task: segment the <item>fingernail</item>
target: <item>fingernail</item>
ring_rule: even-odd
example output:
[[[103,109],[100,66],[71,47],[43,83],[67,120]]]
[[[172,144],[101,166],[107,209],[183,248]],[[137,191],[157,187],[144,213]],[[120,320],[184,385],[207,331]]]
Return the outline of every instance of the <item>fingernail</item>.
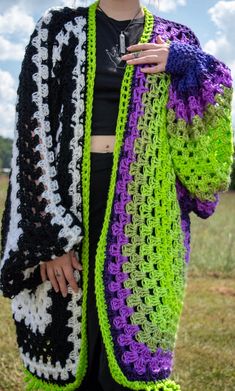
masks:
[[[64,293],[62,294],[64,298],[68,295]]]

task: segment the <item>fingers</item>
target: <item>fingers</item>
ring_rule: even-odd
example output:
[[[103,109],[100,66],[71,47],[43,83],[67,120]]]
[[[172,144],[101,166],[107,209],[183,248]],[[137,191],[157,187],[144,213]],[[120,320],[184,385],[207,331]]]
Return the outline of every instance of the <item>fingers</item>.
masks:
[[[71,255],[72,265],[74,268],[79,270],[80,271],[82,270],[82,266],[78,259],[77,258],[74,252],[72,252]]]
[[[74,276],[74,268],[82,271],[82,266],[75,255],[74,251],[70,251],[62,256],[44,263],[40,268],[42,280],[45,281],[47,275],[52,285],[56,292],[62,291],[61,292],[64,298],[68,293],[68,283],[72,289],[76,293],[78,293],[80,288],[78,287],[77,282]]]
[[[127,50],[131,52],[132,51],[143,50],[152,49],[156,49],[156,43],[152,42],[153,43],[141,43],[141,44],[139,43],[131,45],[128,48],[127,46]],[[162,45],[165,47],[166,43],[165,41]]]
[[[152,63],[156,63],[156,60],[157,58],[159,63],[160,61],[160,60],[159,56],[155,54],[156,55],[147,55],[143,56],[133,59],[131,59],[127,60],[127,63],[130,64],[137,64]]]
[[[159,34],[156,38],[157,43],[161,44],[165,43],[160,35]]]
[[[164,48],[165,49],[155,49],[154,51],[148,50],[144,52],[143,53],[143,54],[136,58],[133,58],[133,54],[130,54],[126,55],[124,59],[126,59],[127,64],[134,65],[144,64],[161,65],[160,67],[164,72],[165,68],[161,66],[166,63],[168,53],[168,49]]]
[[[134,53],[129,53],[122,56],[121,59],[128,61],[129,60],[135,59],[140,59],[150,55],[155,55],[156,57],[158,52],[158,55],[161,55],[161,51],[163,50],[155,47],[154,49],[150,49],[142,51],[139,53],[139,57],[137,58],[134,57],[133,54]]]
[[[66,278],[65,269],[59,268],[57,265],[55,269],[55,274],[59,287],[60,290],[64,298],[65,296],[66,298],[68,291]]]
[[[47,274],[50,281],[53,287],[56,292],[59,292],[59,284],[57,282],[57,278],[56,280],[55,275],[53,267],[49,266],[48,264],[47,266]],[[51,262],[50,260],[49,262]]]
[[[64,269],[64,273],[67,280],[69,284],[75,293],[78,293],[79,289],[75,278],[73,273],[73,269],[71,266],[70,268],[67,267]]]
[[[40,264],[40,272],[43,283],[46,279],[47,280],[46,264],[47,263],[42,263],[44,264]]]
[[[151,64],[152,66],[141,68],[139,69],[142,71],[150,73],[164,72],[165,70],[166,64],[166,60],[161,60],[160,56],[157,63],[156,61],[157,55],[153,55],[155,56],[147,56],[129,60],[126,62],[129,64],[138,65]]]

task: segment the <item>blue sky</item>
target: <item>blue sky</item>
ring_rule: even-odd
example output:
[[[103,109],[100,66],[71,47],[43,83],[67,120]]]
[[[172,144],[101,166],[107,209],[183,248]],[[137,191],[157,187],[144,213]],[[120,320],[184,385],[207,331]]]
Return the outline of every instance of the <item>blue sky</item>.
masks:
[[[34,28],[35,23],[48,7],[65,5],[72,6],[73,0],[40,0],[39,2],[27,0],[1,0],[0,5],[0,119],[0,135],[12,138],[14,133],[14,118],[16,91],[18,83],[18,78],[25,47]],[[235,78],[235,36],[234,32],[235,14],[235,0],[229,1],[203,0],[159,0],[160,6],[160,10],[156,6],[157,1],[152,0],[148,1],[142,0],[140,3],[147,6],[152,12],[166,18],[188,25],[198,37],[204,50],[214,55],[219,59],[225,62],[232,70],[233,78]],[[80,0],[75,4],[85,6],[90,4],[94,1],[84,1]],[[233,100],[233,122],[235,125],[235,103]]]

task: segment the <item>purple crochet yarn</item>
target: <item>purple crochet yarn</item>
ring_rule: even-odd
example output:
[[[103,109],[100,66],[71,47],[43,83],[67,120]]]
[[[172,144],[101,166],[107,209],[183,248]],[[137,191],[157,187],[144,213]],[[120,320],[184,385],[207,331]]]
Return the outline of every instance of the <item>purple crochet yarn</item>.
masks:
[[[174,109],[177,118],[181,118],[188,122],[197,114],[202,117],[205,109],[208,103],[215,104],[215,95],[222,92],[221,84],[227,87],[232,87],[232,82],[231,73],[228,67],[211,55],[204,53],[201,48],[200,43],[198,39],[191,29],[184,25],[179,24],[159,17],[156,27],[157,34],[161,35],[163,39],[171,41],[168,59],[166,66],[166,72],[171,73],[171,84],[169,90],[169,100],[167,106],[168,109]],[[185,237],[184,242],[186,250],[186,262],[189,263],[190,251],[190,222],[189,213],[192,211],[202,218],[207,218],[214,212],[219,200],[219,195],[215,193],[216,201],[201,201],[195,197],[193,198],[177,177],[176,187],[177,195],[181,209],[181,225]],[[182,97],[187,96],[187,101]]]
[[[128,278],[128,274],[122,272],[122,264],[126,262],[128,258],[121,255],[121,246],[128,243],[129,239],[124,233],[124,228],[131,220],[131,215],[127,214],[124,206],[132,199],[127,190],[127,184],[132,181],[132,177],[129,173],[130,164],[136,160],[133,150],[134,139],[140,136],[137,126],[138,116],[143,115],[141,100],[142,94],[146,91],[145,84],[146,74],[140,71],[140,66],[135,66],[133,82],[134,88],[128,114],[127,128],[124,133],[124,141],[120,153],[119,170],[117,174],[117,180],[114,198],[114,203],[107,235],[106,257],[104,268],[105,293],[109,320],[111,325],[111,332],[117,361],[128,380],[160,380],[168,377],[172,371],[173,351],[164,351],[160,348],[152,354],[146,345],[135,340],[135,335],[140,329],[138,325],[132,325],[128,319],[134,310],[125,304],[125,299],[131,294],[131,290],[123,288],[123,282]],[[212,213],[216,205],[210,202],[203,202],[191,197],[188,192],[178,180],[176,184],[177,195],[181,209],[181,226],[185,236],[184,242],[186,249],[185,261],[189,263],[190,243],[190,225],[189,212],[193,210],[199,215],[208,216]],[[154,16],[154,29],[150,42],[154,42],[156,35],[160,34],[163,39],[179,40],[186,43],[190,40],[190,44],[201,45],[188,27]],[[173,81],[171,86],[169,106],[174,104],[177,111],[182,103],[173,86],[178,85]],[[193,108],[194,95],[190,101]],[[186,110],[183,105],[183,115]],[[175,94],[174,99],[171,94]]]
[[[197,197],[192,197],[188,190],[184,187],[178,177],[176,183],[177,196],[179,203],[181,211],[181,224],[182,230],[184,234],[184,243],[186,250],[185,260],[188,265],[190,258],[190,220],[189,213],[193,211],[197,215],[202,218],[206,219],[213,214],[216,208],[219,201],[219,195],[215,193],[216,201],[200,201]]]
[[[178,119],[183,118],[187,123],[191,122],[195,115],[203,116],[208,104],[216,105],[215,98],[217,94],[223,94],[223,89],[221,85],[230,88],[232,87],[232,81],[230,69],[224,64],[211,55],[204,52],[198,47],[192,44],[172,41],[170,45],[168,60],[166,66],[166,72],[171,73],[171,84],[169,92],[169,99],[167,107],[174,110]]]
[[[139,136],[139,131],[137,127],[138,116],[143,115],[142,100],[142,94],[147,91],[145,84],[146,75],[140,71],[140,66],[136,66],[134,73],[133,84],[135,86],[130,104],[127,125],[124,135],[124,140],[120,155],[120,161],[113,208],[107,237],[106,258],[104,269],[106,302],[108,303],[108,312],[110,324],[114,326],[111,330],[117,360],[124,373],[129,380],[158,380],[166,378],[170,375],[172,368],[173,353],[169,351],[163,351],[160,347],[155,353],[151,353],[149,349],[144,343],[140,343],[135,340],[134,336],[140,329],[138,325],[132,325],[128,319],[135,310],[125,305],[125,298],[131,294],[131,289],[123,289],[122,282],[128,279],[128,274],[122,272],[122,264],[129,260],[121,254],[121,245],[128,243],[129,239],[124,235],[124,226],[131,221],[131,216],[125,210],[125,205],[131,200],[131,196],[128,194],[127,185],[133,179],[129,172],[131,162],[137,160],[133,151],[134,140]],[[154,42],[155,33],[150,41]],[[156,18],[154,24],[156,29]],[[128,345],[129,351],[126,350]]]
[[[128,278],[128,274],[121,272],[122,264],[127,261],[127,257],[121,256],[121,245],[128,243],[129,239],[124,234],[124,228],[127,223],[131,222],[131,215],[127,214],[125,210],[125,205],[131,200],[131,196],[127,193],[127,184],[132,181],[132,177],[129,173],[130,163],[136,160],[133,150],[134,139],[140,136],[137,127],[138,116],[143,114],[141,107],[141,95],[148,90],[144,87],[146,75],[137,68],[134,77],[135,88],[129,112],[128,125],[124,137],[123,147],[120,156],[120,166],[118,174],[115,197],[114,206],[110,223],[107,241],[105,269],[105,292],[107,301],[109,304],[108,310],[110,321],[114,326],[112,329],[112,335],[114,342],[116,357],[123,371],[129,380],[138,378],[140,380],[157,380],[165,378],[169,376],[171,370],[172,352],[163,352],[160,347],[156,353],[151,353],[145,344],[136,342],[134,338],[135,333],[140,330],[139,326],[129,324],[128,317],[134,312],[133,308],[125,306],[125,298],[131,294],[131,289],[122,289],[122,282]],[[126,351],[126,346],[129,346],[130,352]],[[112,279],[115,275],[115,281]]]

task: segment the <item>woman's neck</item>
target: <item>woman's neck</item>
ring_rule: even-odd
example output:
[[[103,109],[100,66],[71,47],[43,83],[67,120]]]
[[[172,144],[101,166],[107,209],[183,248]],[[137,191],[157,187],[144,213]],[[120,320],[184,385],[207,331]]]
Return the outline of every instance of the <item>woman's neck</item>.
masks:
[[[140,8],[140,1],[138,0],[100,0],[98,5],[99,5],[106,14],[110,17],[117,20],[126,20],[134,18],[134,17]],[[141,9],[136,17],[139,18],[143,16],[144,16],[144,11]]]

